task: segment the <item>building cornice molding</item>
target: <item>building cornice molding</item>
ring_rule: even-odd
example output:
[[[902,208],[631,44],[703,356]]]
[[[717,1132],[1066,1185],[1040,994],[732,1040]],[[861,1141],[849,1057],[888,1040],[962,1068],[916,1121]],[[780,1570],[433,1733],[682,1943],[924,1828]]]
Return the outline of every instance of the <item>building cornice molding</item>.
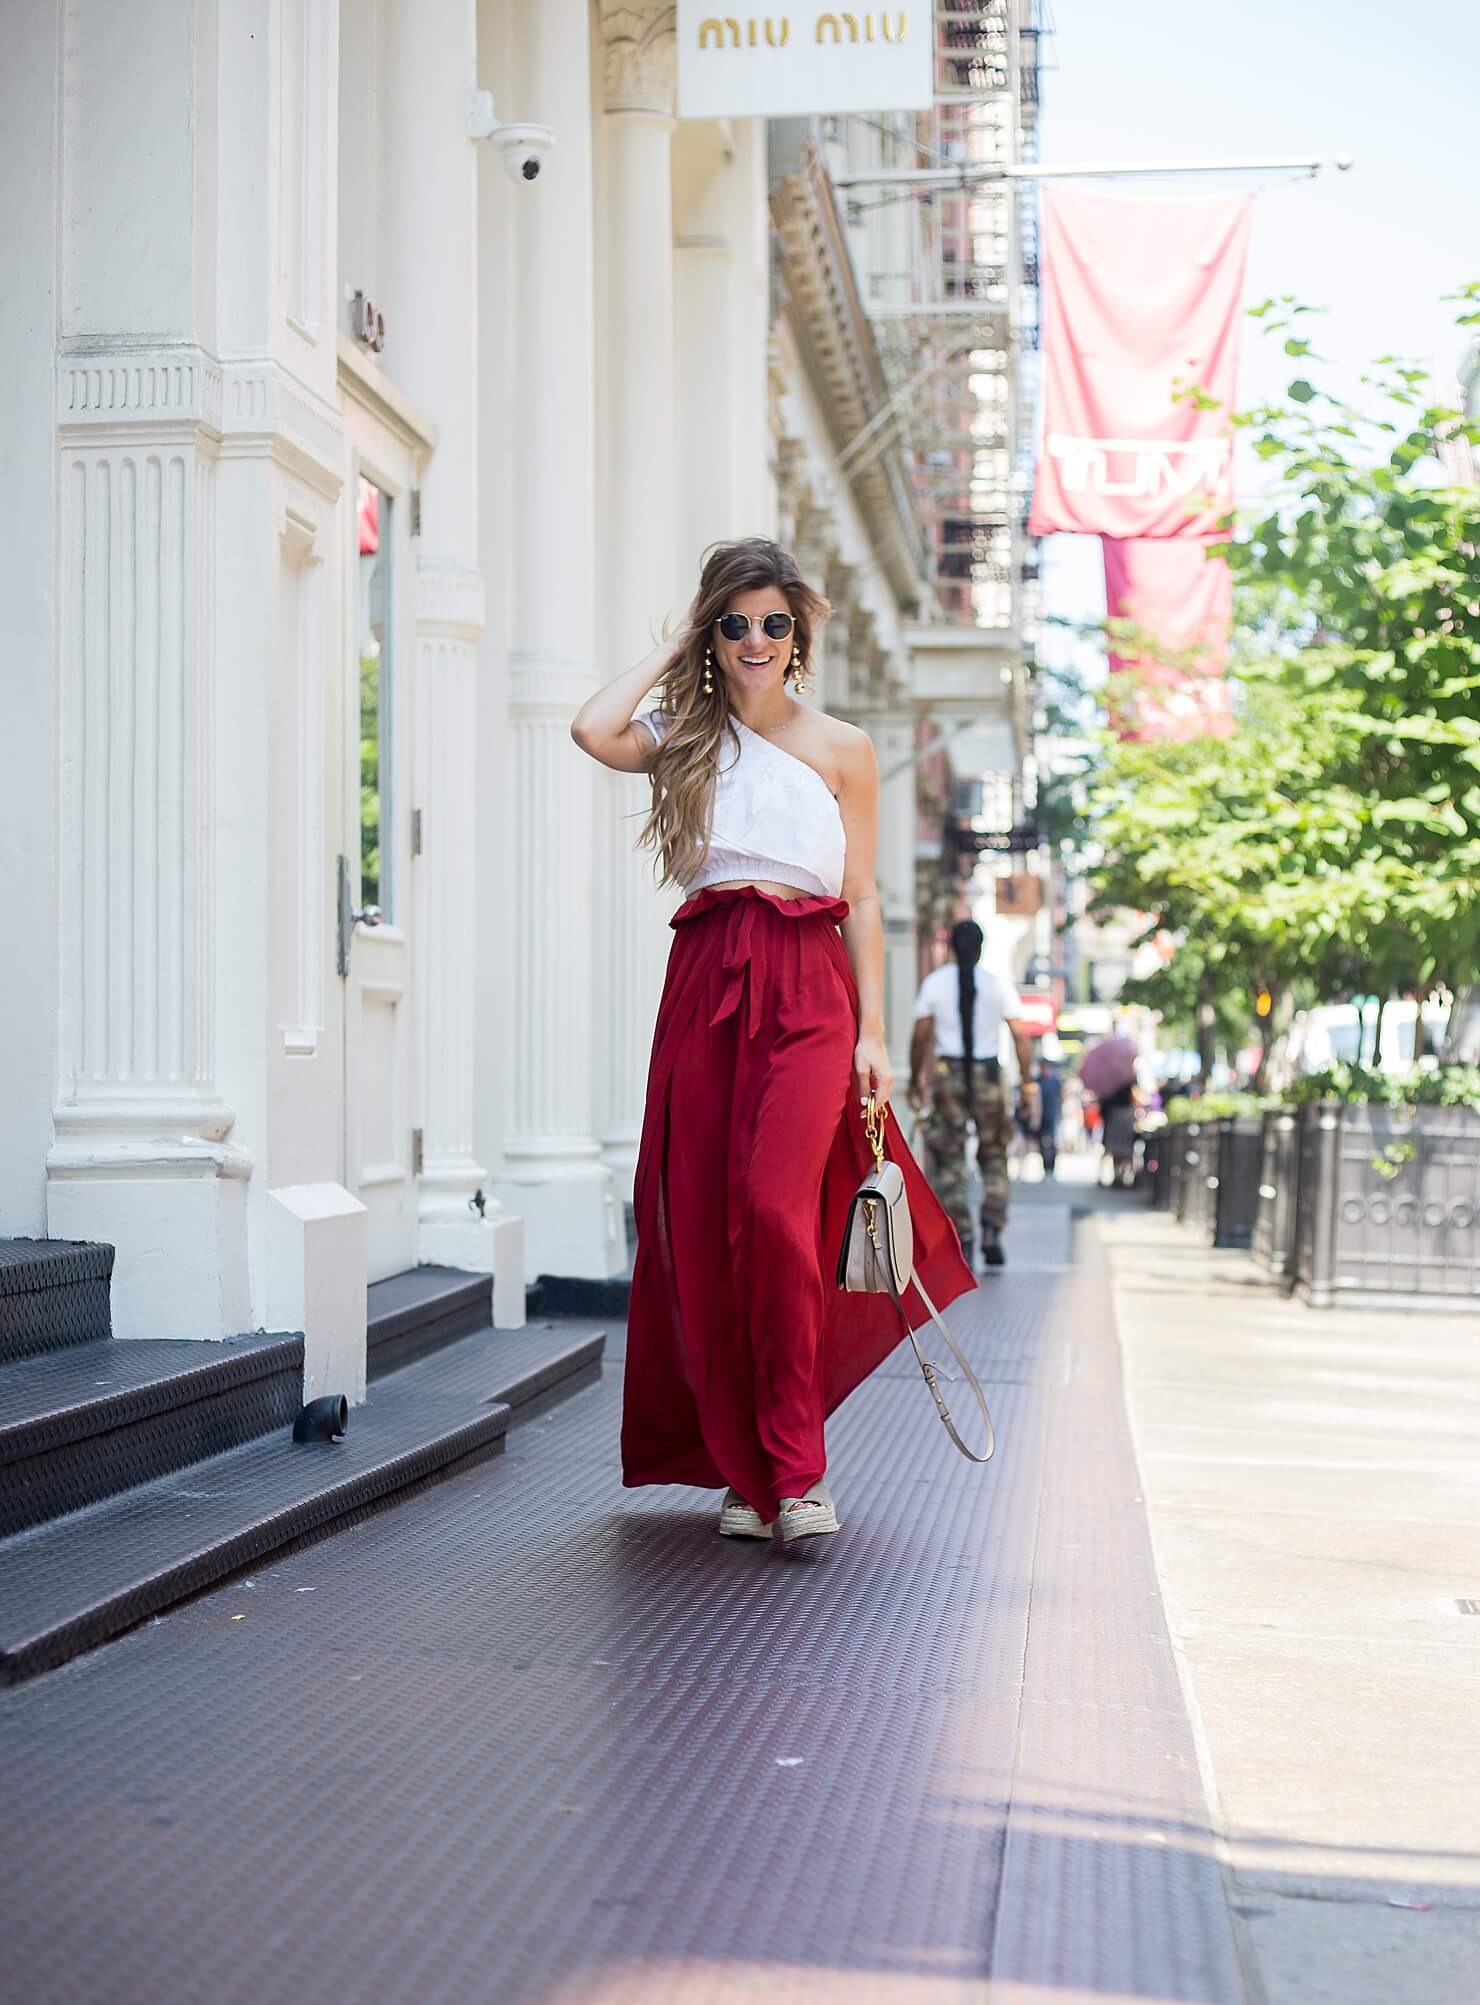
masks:
[[[342,392],[353,396],[418,457],[428,456],[435,450],[439,435],[436,423],[404,394],[364,349],[341,332],[337,343],[338,379]]]
[[[341,414],[288,372],[273,356],[259,354],[224,357],[221,365],[223,384],[221,459],[267,457],[332,502],[344,483],[345,445]]]
[[[629,0],[602,0],[601,18],[604,43],[603,81],[605,110],[612,113],[632,113],[670,119],[676,114],[676,11],[673,5],[632,5]]]
[[[818,147],[809,139],[798,167],[777,182],[771,201],[787,301],[801,356],[822,397],[828,426],[840,450],[888,400],[889,386],[857,284],[834,188]],[[846,477],[866,517],[897,600],[907,606],[921,601],[926,570],[924,535],[917,506],[897,450],[887,446]]]

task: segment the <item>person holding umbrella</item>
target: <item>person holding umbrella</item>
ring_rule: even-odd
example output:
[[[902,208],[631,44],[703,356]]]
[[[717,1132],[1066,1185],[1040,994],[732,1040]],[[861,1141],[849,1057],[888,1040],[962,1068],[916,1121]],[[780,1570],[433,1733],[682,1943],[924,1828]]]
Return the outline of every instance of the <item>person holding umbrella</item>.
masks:
[[[1135,1140],[1135,1071],[1137,1052],[1132,1039],[1116,1035],[1102,1040],[1085,1056],[1080,1069],[1081,1082],[1095,1097],[1101,1114],[1103,1147],[1112,1164],[1112,1181],[1117,1184],[1129,1183],[1133,1164]]]

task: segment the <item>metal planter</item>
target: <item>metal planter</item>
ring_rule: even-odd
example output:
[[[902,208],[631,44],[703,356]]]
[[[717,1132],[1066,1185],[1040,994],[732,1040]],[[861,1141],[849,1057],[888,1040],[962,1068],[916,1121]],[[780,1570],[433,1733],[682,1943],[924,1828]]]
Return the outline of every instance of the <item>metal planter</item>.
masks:
[[[1209,1121],[1183,1121],[1177,1132],[1181,1137],[1181,1148],[1177,1153],[1177,1175],[1170,1206],[1177,1215],[1177,1225],[1201,1225],[1207,1188],[1208,1154],[1214,1124]]]
[[[1295,1109],[1268,1110],[1262,1117],[1261,1156],[1258,1184],[1258,1204],[1252,1242],[1254,1257],[1271,1277],[1293,1283],[1299,1119]]]
[[[1348,1302],[1362,1306],[1455,1307],[1480,1302],[1480,1115],[1471,1110],[1429,1107],[1410,1109],[1327,1101],[1300,1109],[1295,1236],[1295,1282],[1299,1298],[1318,1308]]]
[[[1181,1197],[1183,1180],[1185,1175],[1186,1124],[1178,1123],[1166,1129],[1168,1164],[1167,1184],[1168,1194],[1168,1209],[1176,1216],[1181,1217],[1182,1202]]]
[[[1176,1192],[1175,1210],[1178,1221],[1198,1232],[1211,1230],[1213,1194],[1216,1188],[1217,1121],[1192,1120],[1182,1124],[1182,1146],[1181,1173]]]
[[[1163,1126],[1147,1136],[1145,1144],[1145,1168],[1149,1177],[1151,1209],[1163,1211],[1168,1210],[1171,1202],[1171,1179],[1174,1139],[1179,1131],[1173,1127]]]
[[[1258,1206],[1262,1147],[1262,1120],[1258,1115],[1224,1117],[1216,1123],[1215,1168],[1207,1201],[1212,1243],[1215,1248],[1248,1249],[1252,1242]]]

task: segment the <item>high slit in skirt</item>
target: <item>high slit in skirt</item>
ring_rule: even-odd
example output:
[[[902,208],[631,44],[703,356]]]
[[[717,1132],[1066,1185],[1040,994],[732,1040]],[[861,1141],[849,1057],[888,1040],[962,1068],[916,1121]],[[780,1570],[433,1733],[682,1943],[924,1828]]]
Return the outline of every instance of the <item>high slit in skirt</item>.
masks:
[[[835,1267],[849,1201],[873,1164],[853,1078],[858,1008],[856,982],[838,928],[849,907],[819,896],[785,899],[747,887],[701,891],[679,909],[654,1039],[634,1195],[637,1247],[629,1316],[622,1445],[624,1483],[732,1487],[769,1522],[784,1496],[801,1495],[825,1474],[824,1419],[903,1339],[898,1314],[888,1296],[843,1293],[835,1287]],[[913,1220],[916,1267],[939,1308],[975,1286],[954,1228],[891,1122],[884,1147],[903,1171]],[[913,1287],[903,1299],[912,1328],[928,1318]]]

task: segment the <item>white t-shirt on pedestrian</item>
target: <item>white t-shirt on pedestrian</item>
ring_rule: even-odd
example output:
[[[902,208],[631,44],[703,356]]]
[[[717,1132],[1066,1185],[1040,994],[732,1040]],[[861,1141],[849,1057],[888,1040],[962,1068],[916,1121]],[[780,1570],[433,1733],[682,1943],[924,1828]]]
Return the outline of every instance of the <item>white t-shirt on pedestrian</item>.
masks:
[[[960,1004],[960,968],[952,959],[928,974],[919,988],[914,1011],[915,1020],[933,1019],[936,1054],[946,1058],[962,1058],[963,1050]],[[1020,994],[1013,984],[979,965],[975,969],[974,1031],[973,1050],[977,1059],[999,1058],[1003,1023],[1020,1017],[1022,1010]]]

